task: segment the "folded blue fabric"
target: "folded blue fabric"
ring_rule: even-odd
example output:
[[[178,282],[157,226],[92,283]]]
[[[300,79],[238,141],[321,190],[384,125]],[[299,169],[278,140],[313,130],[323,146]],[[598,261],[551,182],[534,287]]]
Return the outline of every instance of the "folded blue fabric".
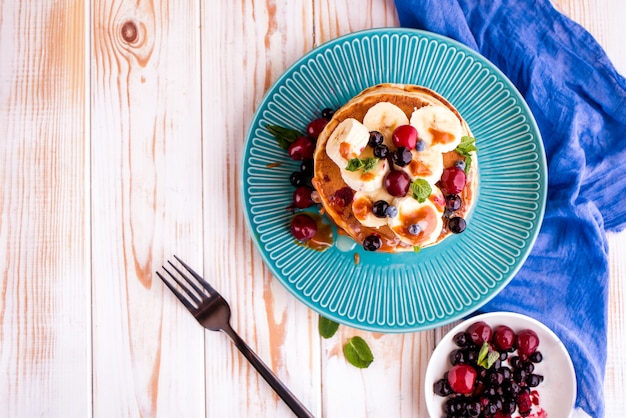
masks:
[[[534,248],[522,268],[508,286],[481,310],[488,311],[516,311],[536,318],[555,331],[569,350],[577,373],[578,392],[576,405],[593,417],[604,417],[603,383],[606,359],[608,272],[606,231],[618,231],[626,226],[626,204],[620,199],[626,191],[626,80],[616,72],[603,50],[587,31],[554,9],[548,0],[504,0],[486,1],[464,0],[395,0],[401,25],[427,30],[453,38],[478,51],[502,70],[524,96],[535,117],[543,138],[548,162],[548,196],[544,221]]]

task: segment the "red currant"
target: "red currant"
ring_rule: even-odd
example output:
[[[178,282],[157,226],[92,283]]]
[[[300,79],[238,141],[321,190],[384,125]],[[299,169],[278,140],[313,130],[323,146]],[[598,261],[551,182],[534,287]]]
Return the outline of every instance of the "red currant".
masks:
[[[312,159],[315,148],[315,144],[313,140],[309,137],[305,136],[301,136],[289,145],[288,152],[289,156],[294,160],[298,161]]]
[[[293,236],[298,240],[304,243],[314,237],[317,232],[317,225],[314,219],[306,214],[302,213],[295,216],[292,220],[290,229]]]
[[[406,195],[409,189],[410,185],[410,179],[408,175],[403,171],[396,170],[388,173],[384,180],[384,186],[388,193],[396,197],[402,197]]]
[[[324,117],[312,120],[308,125],[306,129],[306,133],[310,138],[317,139],[320,134],[328,122],[328,119]]]
[[[457,364],[450,369],[447,377],[450,388],[455,392],[461,394],[468,394],[472,393],[476,379],[477,374],[475,369],[471,366],[467,364]]]
[[[464,171],[457,167],[453,167],[445,168],[441,177],[441,186],[447,194],[458,194],[464,189],[466,182],[466,175]]]
[[[405,147],[411,150],[415,148],[417,141],[417,130],[413,126],[409,125],[401,125],[394,130],[392,134],[392,140],[393,144],[397,147]]]

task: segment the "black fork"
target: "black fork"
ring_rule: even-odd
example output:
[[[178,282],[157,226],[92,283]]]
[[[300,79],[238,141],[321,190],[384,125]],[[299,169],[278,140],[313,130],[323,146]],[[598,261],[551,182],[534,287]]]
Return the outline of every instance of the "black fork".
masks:
[[[169,268],[162,266],[167,275],[163,275],[157,271],[156,273],[165,284],[204,327],[213,331],[222,331],[228,335],[240,351],[289,407],[298,417],[314,417],[307,409],[277,377],[261,359],[233,329],[230,324],[231,309],[228,303],[210,284],[178,257],[174,257],[192,277],[168,260]]]

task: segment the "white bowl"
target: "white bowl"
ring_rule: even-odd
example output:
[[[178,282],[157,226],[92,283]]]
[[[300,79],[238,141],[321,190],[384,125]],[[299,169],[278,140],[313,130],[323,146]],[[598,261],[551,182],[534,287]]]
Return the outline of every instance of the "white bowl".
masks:
[[[545,410],[549,418],[567,418],[571,416],[576,397],[576,380],[575,373],[571,359],[564,345],[552,331],[539,321],[524,315],[508,312],[495,312],[475,316],[461,323],[448,332],[435,349],[428,365],[425,378],[425,396],[428,413],[431,418],[439,418],[443,416],[443,406],[447,398],[435,394],[433,390],[433,383],[442,378],[444,374],[451,366],[448,359],[450,352],[459,347],[453,342],[453,338],[459,331],[465,331],[472,323],[483,321],[492,327],[500,325],[507,325],[516,332],[526,329],[530,329],[536,332],[540,341],[538,349],[543,355],[543,361],[536,364],[535,373],[544,375],[544,381],[536,388],[540,395],[540,407]]]

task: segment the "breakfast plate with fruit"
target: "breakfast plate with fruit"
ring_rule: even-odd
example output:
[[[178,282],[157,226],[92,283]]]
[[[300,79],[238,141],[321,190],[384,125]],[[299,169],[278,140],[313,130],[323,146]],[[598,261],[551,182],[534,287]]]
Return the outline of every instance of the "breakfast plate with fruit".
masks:
[[[244,146],[240,185],[245,217],[252,239],[271,272],[291,293],[322,316],[357,328],[387,332],[407,332],[433,328],[460,318],[479,308],[505,287],[527,258],[540,228],[545,207],[547,172],[542,140],[531,113],[520,94],[495,66],[462,44],[436,34],[412,29],[390,28],[352,33],[318,46],[291,66],[270,88],[256,110]]]
[[[449,417],[488,416],[546,418],[566,418],[570,416],[576,399],[576,377],[571,359],[565,347],[555,334],[541,322],[524,315],[508,312],[492,312],[472,317],[454,327],[442,338],[432,355],[427,368],[424,389],[427,408],[430,418]]]

